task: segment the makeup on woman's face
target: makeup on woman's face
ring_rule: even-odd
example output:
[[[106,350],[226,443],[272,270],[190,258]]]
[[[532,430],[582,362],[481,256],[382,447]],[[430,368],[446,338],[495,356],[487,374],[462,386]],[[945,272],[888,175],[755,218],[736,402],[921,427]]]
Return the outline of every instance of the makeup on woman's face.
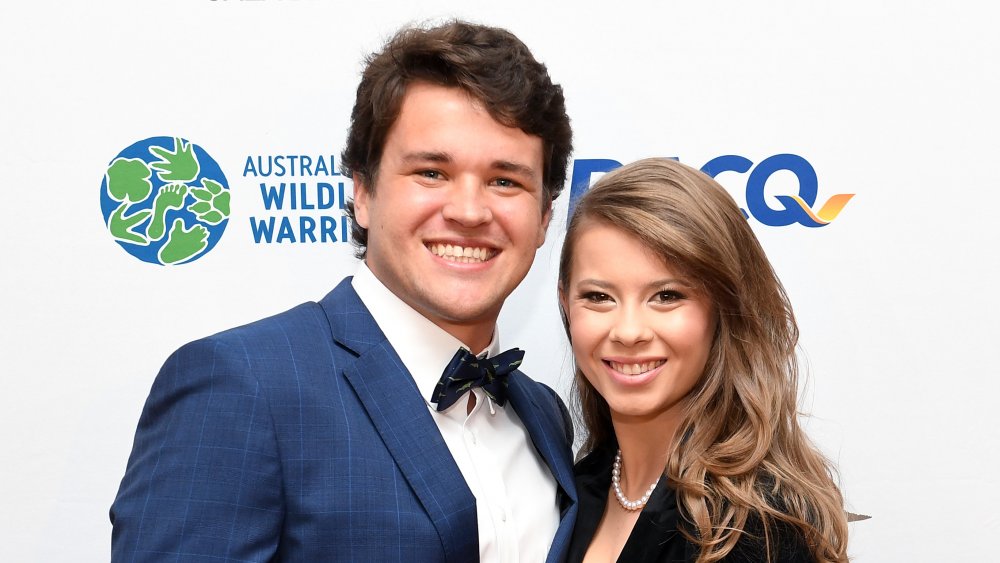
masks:
[[[582,226],[576,241],[567,286],[560,289],[560,299],[567,316],[572,345],[577,365],[587,379],[609,404],[613,417],[674,418],[680,414],[682,403],[704,374],[715,329],[715,322],[712,305],[689,281],[631,234],[602,222],[592,221]]]

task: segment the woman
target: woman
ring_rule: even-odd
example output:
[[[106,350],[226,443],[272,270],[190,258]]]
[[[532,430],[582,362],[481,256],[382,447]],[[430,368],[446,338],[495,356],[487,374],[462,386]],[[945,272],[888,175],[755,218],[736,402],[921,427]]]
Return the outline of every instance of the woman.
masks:
[[[808,441],[797,421],[797,328],[786,294],[739,208],[722,188],[706,175],[672,160],[648,158],[605,175],[578,202],[569,223],[560,262],[559,287],[561,308],[575,355],[577,397],[588,434],[577,467],[580,509],[569,561],[742,561],[753,562],[846,561],[847,525],[841,497],[826,460]]]

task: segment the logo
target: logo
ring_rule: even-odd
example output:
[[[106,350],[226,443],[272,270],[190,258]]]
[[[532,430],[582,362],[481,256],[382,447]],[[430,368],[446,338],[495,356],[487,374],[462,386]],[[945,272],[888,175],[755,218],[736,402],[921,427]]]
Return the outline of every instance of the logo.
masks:
[[[100,203],[106,226],[112,237],[131,255],[145,262],[164,265],[188,263],[202,257],[216,245],[225,230],[230,212],[230,193],[228,183],[220,167],[201,147],[181,138],[153,137],[135,143],[120,152],[108,165],[101,186]]]
[[[247,155],[242,177],[260,179],[259,190],[261,206],[256,213],[250,216],[251,235],[255,244],[260,245],[349,243],[349,220],[343,213],[349,192],[345,189],[345,181],[353,188],[353,184],[338,172],[334,155],[320,154],[267,154]]]
[[[813,228],[822,227],[831,223],[840,213],[854,194],[836,194],[825,201],[818,209],[814,209],[818,195],[818,176],[812,165],[803,157],[793,154],[778,154],[765,159],[755,166],[751,160],[739,155],[723,155],[710,160],[699,169],[713,179],[725,172],[750,173],[745,184],[745,196],[746,208],[740,208],[747,219],[753,218],[766,226],[778,227],[798,224]],[[570,214],[577,199],[589,188],[591,176],[595,173],[608,172],[621,166],[620,162],[608,159],[575,159],[571,183]],[[777,172],[790,172],[798,181],[798,193],[772,196],[777,205],[772,207],[764,190],[768,181]]]

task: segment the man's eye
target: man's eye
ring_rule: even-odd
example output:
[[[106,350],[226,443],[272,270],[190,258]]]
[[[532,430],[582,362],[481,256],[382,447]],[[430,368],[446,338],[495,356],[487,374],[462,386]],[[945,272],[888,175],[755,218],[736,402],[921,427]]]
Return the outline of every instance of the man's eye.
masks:
[[[418,172],[419,176],[429,179],[436,180],[441,178],[441,173],[436,170],[422,170]]]
[[[499,187],[510,188],[515,188],[521,185],[511,179],[505,178],[498,178],[494,180],[494,184]]]

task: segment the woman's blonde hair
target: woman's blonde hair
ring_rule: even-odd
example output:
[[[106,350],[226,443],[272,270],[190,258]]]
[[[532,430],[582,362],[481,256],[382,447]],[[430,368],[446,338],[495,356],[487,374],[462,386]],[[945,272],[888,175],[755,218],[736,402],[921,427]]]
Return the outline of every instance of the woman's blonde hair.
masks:
[[[670,159],[643,159],[607,174],[580,198],[570,219],[560,261],[559,282],[561,291],[568,287],[576,239],[589,222],[600,222],[629,233],[679,271],[710,298],[717,316],[717,328],[703,378],[691,393],[664,472],[670,484],[676,490],[680,508],[691,529],[682,530],[700,549],[699,563],[719,561],[733,549],[751,518],[761,523],[769,555],[778,547],[768,540],[776,522],[800,531],[817,562],[846,562],[847,524],[842,498],[827,460],[815,449],[799,425],[797,408],[798,368],[795,352],[799,333],[787,295],[740,208],[726,191],[707,175]],[[588,432],[581,456],[615,439],[608,405],[577,368],[576,379],[577,405]]]

